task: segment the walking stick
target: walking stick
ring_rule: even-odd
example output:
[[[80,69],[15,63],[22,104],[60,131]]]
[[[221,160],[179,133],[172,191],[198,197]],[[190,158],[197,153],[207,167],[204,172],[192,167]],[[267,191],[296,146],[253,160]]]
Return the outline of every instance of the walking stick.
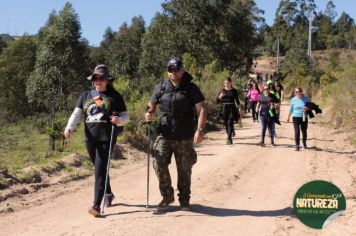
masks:
[[[112,156],[112,147],[114,136],[115,124],[112,124],[111,135],[109,148],[108,161],[107,165],[106,174],[104,190],[104,199],[105,197],[105,196],[107,188],[108,178],[110,165],[110,161]],[[101,215],[105,214],[104,213],[105,201],[103,201],[103,205]],[[116,114],[114,111],[112,115],[115,116]]]
[[[147,195],[146,202],[146,207],[148,210],[149,206],[149,188],[150,170],[150,161],[151,143],[151,122],[148,122],[147,131],[148,141],[148,145],[147,162],[147,190],[146,197]]]

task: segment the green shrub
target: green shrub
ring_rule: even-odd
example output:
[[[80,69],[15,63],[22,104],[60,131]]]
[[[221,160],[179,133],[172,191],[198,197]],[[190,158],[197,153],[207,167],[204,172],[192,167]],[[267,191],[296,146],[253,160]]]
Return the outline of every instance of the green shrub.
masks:
[[[336,76],[330,71],[326,71],[326,73],[320,77],[320,84],[322,88],[324,88],[328,86],[332,83],[336,82],[337,80]]]

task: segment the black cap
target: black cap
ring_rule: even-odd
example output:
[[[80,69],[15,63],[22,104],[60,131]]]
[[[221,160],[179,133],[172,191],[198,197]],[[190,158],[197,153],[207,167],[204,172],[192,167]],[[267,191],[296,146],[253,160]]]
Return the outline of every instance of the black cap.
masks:
[[[183,64],[182,65],[182,61],[178,58],[174,57],[175,58],[172,58],[168,61],[167,70],[170,71],[174,69],[175,70],[179,70],[181,69]]]

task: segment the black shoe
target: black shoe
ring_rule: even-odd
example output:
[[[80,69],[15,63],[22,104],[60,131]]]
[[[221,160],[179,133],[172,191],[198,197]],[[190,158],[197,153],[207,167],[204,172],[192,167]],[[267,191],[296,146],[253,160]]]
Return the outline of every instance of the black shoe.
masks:
[[[298,146],[296,146],[295,151],[300,151],[300,147]]]
[[[187,202],[185,201],[180,203],[180,207],[182,211],[190,211],[191,207],[188,200]]]
[[[95,217],[99,217],[100,215],[100,207],[98,206],[92,206],[89,210],[88,212],[89,214],[94,216]]]
[[[261,147],[265,147],[265,146],[264,142],[260,142],[259,144]]]
[[[233,143],[232,138],[228,138],[227,140],[227,144],[230,145]]]
[[[112,206],[112,202],[115,198],[114,194],[112,193],[110,194],[105,194],[104,200],[104,204],[107,208],[108,207]]]
[[[271,144],[273,147],[277,147],[276,146],[274,142],[271,142]]]
[[[167,208],[169,205],[170,204],[174,202],[175,201],[174,196],[174,195],[167,197],[163,197],[162,201],[159,203],[158,208],[158,209],[162,210]]]

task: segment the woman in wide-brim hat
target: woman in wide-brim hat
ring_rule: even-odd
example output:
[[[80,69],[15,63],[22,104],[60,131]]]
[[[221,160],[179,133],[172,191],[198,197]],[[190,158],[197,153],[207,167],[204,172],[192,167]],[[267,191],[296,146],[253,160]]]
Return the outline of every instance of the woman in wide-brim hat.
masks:
[[[129,118],[124,100],[118,91],[115,90],[112,84],[114,77],[109,74],[108,69],[103,63],[95,67],[94,71],[87,79],[92,81],[92,89],[81,94],[78,100],[75,108],[69,120],[64,132],[64,137],[69,138],[71,132],[75,130],[77,125],[80,121],[83,114],[85,123],[85,142],[88,153],[95,168],[95,175],[94,198],[93,205],[89,208],[89,213],[95,216],[100,216],[100,207],[103,197],[105,206],[110,206],[114,197],[111,188],[109,179],[106,187],[107,191],[104,195],[106,173],[109,154],[111,134],[111,126],[115,124],[113,146],[116,142],[116,138],[117,134]]]

